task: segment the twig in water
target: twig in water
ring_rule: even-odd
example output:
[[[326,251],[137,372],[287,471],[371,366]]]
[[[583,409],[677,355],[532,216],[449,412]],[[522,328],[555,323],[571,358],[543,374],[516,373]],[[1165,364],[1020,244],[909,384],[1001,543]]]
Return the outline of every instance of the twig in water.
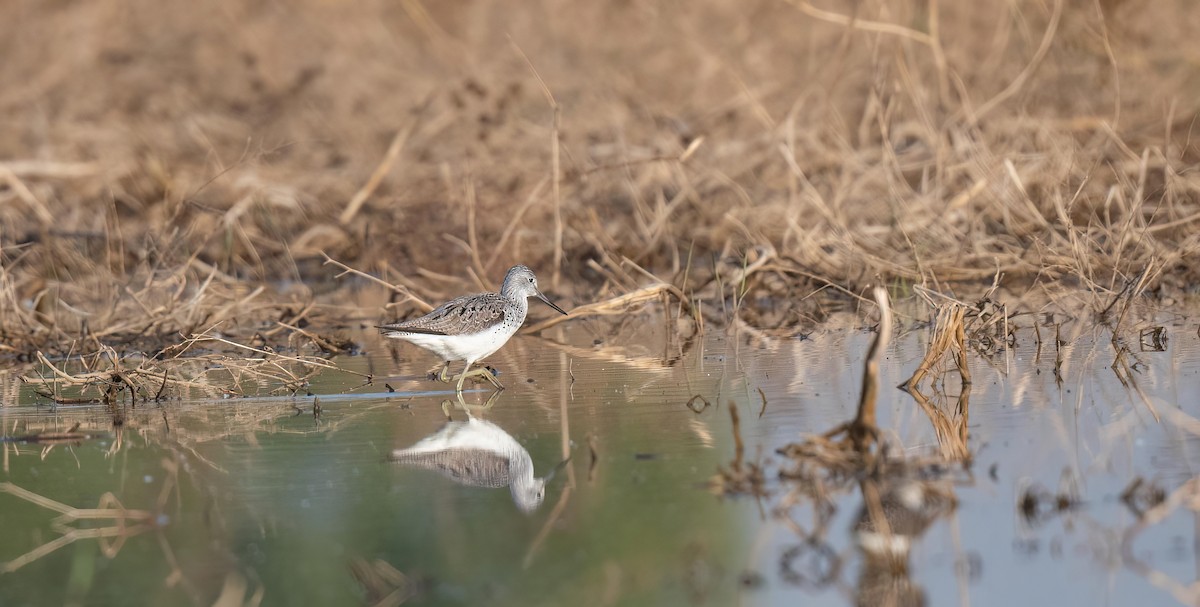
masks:
[[[595,473],[598,463],[598,452],[596,447],[597,441],[596,436],[592,433],[587,434],[587,442],[589,450],[589,456],[588,479],[589,483],[593,481],[595,477]]]
[[[866,454],[872,445],[877,442],[879,432],[876,423],[876,401],[880,363],[892,332],[893,322],[888,295],[886,289],[876,286],[874,290],[874,296],[879,307],[881,316],[877,334],[870,347],[864,369],[861,394],[855,418],[851,421],[843,424],[826,433],[824,438],[831,438],[845,432],[851,447],[858,453]]]
[[[729,406],[732,430],[735,442],[735,457],[732,466],[733,470],[738,471],[741,469],[744,456],[744,445],[740,433],[740,421],[735,402],[730,401]]]
[[[760,497],[766,495],[765,482],[765,477],[762,465],[758,462],[746,463],[744,457],[744,445],[740,431],[740,419],[737,408],[736,403],[730,401],[729,405],[732,431],[735,443],[735,457],[727,468],[718,465],[717,473],[709,481],[710,490],[718,495],[734,495],[745,494]]]
[[[710,402],[706,398],[699,394],[696,394],[687,401],[686,406],[695,413],[698,414],[704,411],[710,406]],[[697,400],[701,401],[703,404],[700,406],[695,404]]]

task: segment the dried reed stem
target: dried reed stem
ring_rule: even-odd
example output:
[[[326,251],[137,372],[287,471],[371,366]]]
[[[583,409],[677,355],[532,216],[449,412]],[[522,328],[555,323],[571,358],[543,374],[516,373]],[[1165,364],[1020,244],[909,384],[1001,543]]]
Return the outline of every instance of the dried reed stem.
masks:
[[[339,221],[343,226],[350,223],[390,170],[407,140],[415,129],[417,122],[413,121],[395,134],[383,158],[364,185],[352,197],[339,217]]]

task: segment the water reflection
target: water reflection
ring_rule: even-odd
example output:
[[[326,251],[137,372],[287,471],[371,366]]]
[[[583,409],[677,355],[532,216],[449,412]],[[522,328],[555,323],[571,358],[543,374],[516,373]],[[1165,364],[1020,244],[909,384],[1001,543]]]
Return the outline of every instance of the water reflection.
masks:
[[[855,540],[863,556],[863,565],[859,575],[856,605],[916,606],[928,604],[924,589],[910,578],[909,555],[915,542],[926,533],[936,520],[952,511],[956,503],[949,484],[906,480],[893,480],[882,487],[873,481],[863,481],[860,486],[864,502],[854,526]]]
[[[486,488],[498,488],[509,487],[515,504],[523,512],[530,513],[537,509],[544,500],[546,482],[553,477],[554,471],[542,478],[534,477],[534,467],[529,452],[511,435],[497,425],[474,415],[458,393],[456,404],[467,413],[467,421],[449,421],[439,430],[407,448],[394,450],[388,459],[405,466],[435,471],[462,485]],[[499,396],[498,390],[492,394],[483,410],[490,408]],[[443,410],[448,412],[450,401],[443,401]]]
[[[453,419],[443,427],[442,392],[382,392],[353,375],[323,374],[310,385],[314,396],[118,403],[119,407],[42,405],[28,388],[14,408],[0,377],[0,439],[0,605],[127,604],[133,587],[151,603],[211,605],[226,592],[269,604],[649,604],[1091,604],[1200,603],[1193,538],[1200,506],[1198,386],[1200,347],[1194,326],[1142,349],[1132,328],[1116,373],[1112,334],[1075,320],[1059,330],[1022,326],[1008,347],[1001,331],[986,352],[956,338],[908,393],[891,389],[919,365],[939,331],[901,332],[880,367],[877,421],[886,444],[873,466],[850,460],[818,433],[851,417],[870,331],[826,329],[803,341],[778,339],[761,347],[734,335],[707,334],[672,367],[656,360],[643,336],[621,352],[626,335],[565,336],[571,350],[520,336],[499,356],[515,383],[487,408],[447,400]],[[717,469],[729,472],[748,499],[710,499],[696,488]],[[371,356],[336,361],[367,375],[391,367],[381,344]],[[572,448],[584,461],[577,475],[562,471],[561,488],[541,477]],[[66,507],[96,518],[54,521]],[[955,374],[964,352],[974,384]],[[69,590],[61,581],[69,575],[84,580]],[[396,447],[402,470],[385,461]]]

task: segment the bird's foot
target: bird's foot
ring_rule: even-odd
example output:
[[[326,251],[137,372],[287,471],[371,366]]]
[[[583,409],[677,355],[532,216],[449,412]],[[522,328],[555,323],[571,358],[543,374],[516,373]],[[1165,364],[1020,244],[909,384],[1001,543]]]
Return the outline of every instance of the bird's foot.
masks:
[[[439,371],[430,371],[427,376],[428,381],[439,381],[443,383],[450,383],[458,377],[452,377],[447,374],[450,366],[450,361],[446,361]]]
[[[481,377],[498,390],[503,390],[504,386],[499,381],[496,376],[496,371],[489,367],[481,367],[455,376],[452,380],[457,380],[457,390],[461,392],[464,381],[469,378],[477,379]]]

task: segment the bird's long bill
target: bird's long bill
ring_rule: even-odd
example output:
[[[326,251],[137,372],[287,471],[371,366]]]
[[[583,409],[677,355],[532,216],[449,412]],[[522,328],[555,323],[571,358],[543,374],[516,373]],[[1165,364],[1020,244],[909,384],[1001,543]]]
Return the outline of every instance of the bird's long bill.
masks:
[[[551,481],[560,470],[566,467],[566,466],[570,461],[569,457],[562,461],[553,468],[543,479],[547,483]]]
[[[555,310],[564,315],[567,315],[567,312],[549,300],[545,295],[539,291],[535,294],[539,299]]]

